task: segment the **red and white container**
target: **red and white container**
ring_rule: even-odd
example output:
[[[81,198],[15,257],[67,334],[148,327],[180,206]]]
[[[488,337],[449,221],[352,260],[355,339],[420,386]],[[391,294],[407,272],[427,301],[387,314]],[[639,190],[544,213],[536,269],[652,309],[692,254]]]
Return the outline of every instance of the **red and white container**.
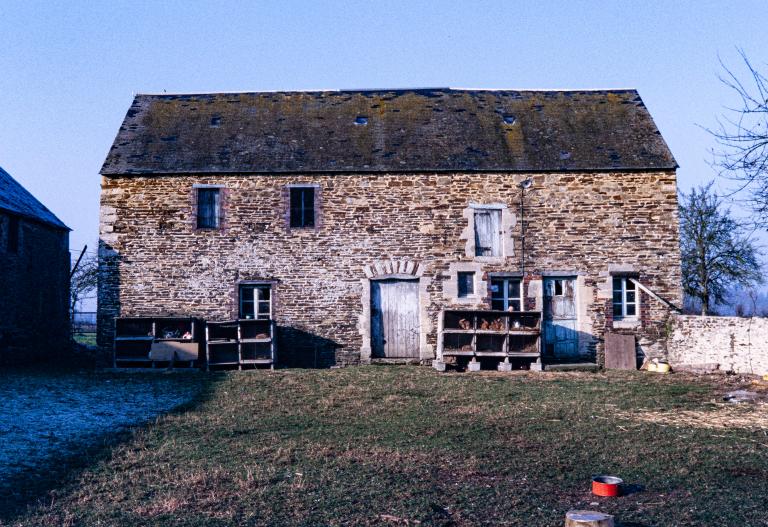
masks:
[[[592,478],[592,492],[594,495],[606,497],[615,497],[621,495],[621,485],[623,484],[623,480],[617,477],[604,475],[599,475]]]

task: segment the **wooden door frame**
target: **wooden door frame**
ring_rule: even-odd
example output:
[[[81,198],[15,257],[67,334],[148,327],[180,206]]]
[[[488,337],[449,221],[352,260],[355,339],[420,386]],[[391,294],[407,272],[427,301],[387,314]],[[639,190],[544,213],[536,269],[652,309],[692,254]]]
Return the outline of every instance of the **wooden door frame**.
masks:
[[[428,344],[427,336],[433,330],[432,321],[428,312],[428,307],[430,303],[430,294],[428,288],[432,281],[431,277],[424,275],[425,267],[422,263],[406,260],[399,261],[387,260],[377,262],[364,266],[363,270],[365,277],[361,278],[361,309],[358,322],[359,332],[361,339],[360,358],[361,364],[368,364],[372,361],[371,330],[371,281],[391,279],[418,280],[419,324],[419,360],[423,362],[435,359],[434,346]]]

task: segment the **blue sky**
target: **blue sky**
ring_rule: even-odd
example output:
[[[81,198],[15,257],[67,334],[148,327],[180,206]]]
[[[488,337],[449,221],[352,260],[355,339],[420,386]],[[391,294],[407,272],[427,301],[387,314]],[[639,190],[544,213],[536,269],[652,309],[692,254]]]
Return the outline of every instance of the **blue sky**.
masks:
[[[192,92],[405,87],[564,88],[638,88],[680,165],[679,184],[684,190],[715,175],[706,162],[713,139],[696,125],[712,126],[725,105],[736,103],[731,92],[718,82],[718,54],[726,64],[742,71],[736,47],[742,47],[753,60],[768,70],[768,5],[763,1],[536,1],[471,2],[467,1],[251,1],[113,1],[107,2],[2,0],[0,14],[0,164],[75,230],[70,238],[73,250],[96,243],[98,226],[99,169],[135,92]]]

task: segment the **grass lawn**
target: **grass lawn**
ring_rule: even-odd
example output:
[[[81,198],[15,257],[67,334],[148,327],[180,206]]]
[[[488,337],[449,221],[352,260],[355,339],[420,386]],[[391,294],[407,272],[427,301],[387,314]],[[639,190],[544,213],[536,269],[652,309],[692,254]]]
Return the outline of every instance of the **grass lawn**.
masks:
[[[718,525],[768,525],[768,411],[765,404],[730,405],[721,402],[722,393],[748,383],[741,378],[705,378],[641,373],[561,374],[442,374],[420,367],[373,366],[335,370],[292,370],[227,373],[193,377],[203,391],[191,404],[113,442],[85,468],[70,471],[67,478],[21,514],[5,517],[10,525],[177,525],[182,526],[277,525],[492,525],[562,526],[567,509],[590,508],[615,514],[620,526]],[[617,474],[630,484],[630,494],[614,499],[592,497],[589,491],[592,474]]]
[[[93,347],[97,345],[96,338],[96,333],[74,333],[74,339],[77,343],[85,346],[89,346]]]

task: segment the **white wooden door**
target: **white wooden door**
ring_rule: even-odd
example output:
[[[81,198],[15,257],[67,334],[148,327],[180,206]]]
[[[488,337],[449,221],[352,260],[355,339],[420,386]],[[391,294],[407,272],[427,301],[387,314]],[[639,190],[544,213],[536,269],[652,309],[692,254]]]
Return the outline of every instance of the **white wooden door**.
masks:
[[[575,291],[575,277],[561,278],[544,278],[544,353],[550,357],[559,358],[578,358],[578,340]]]
[[[419,358],[419,319],[418,280],[409,280],[387,279],[371,281],[371,332],[373,357],[386,358]]]

